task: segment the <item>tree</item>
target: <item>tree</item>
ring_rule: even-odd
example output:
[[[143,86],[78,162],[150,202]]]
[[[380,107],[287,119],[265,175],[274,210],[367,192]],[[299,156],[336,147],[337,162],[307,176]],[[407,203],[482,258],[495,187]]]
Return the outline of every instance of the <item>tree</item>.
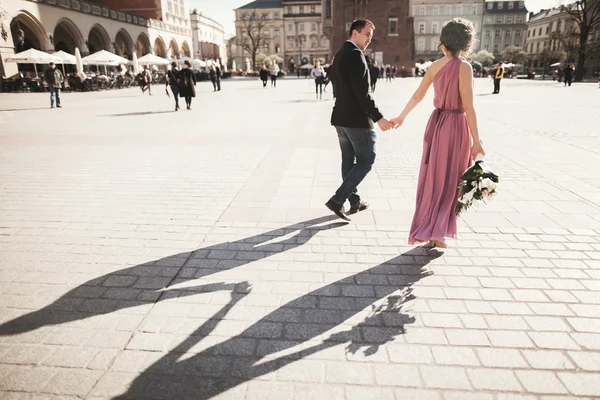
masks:
[[[472,55],[471,54],[470,60],[479,62],[481,65],[485,66],[489,66],[493,64],[495,59],[494,54],[486,50],[480,50],[480,51]]]
[[[566,12],[569,16],[574,26],[569,27],[563,32],[558,32],[553,36],[560,40],[568,54],[573,54],[577,56],[577,65],[575,77],[575,81],[581,81],[583,77],[585,61],[591,56],[600,53],[600,40],[593,40],[594,31],[600,30],[600,0],[579,0],[575,2],[567,5],[561,6],[562,11]]]
[[[523,63],[527,57],[526,53],[521,47],[515,46],[508,46],[502,53],[502,59],[505,61],[516,64]]]
[[[266,15],[262,15],[255,10],[251,10],[248,14],[244,13],[239,21],[241,34],[236,38],[236,44],[251,55],[252,67],[255,68],[257,55],[260,50],[267,48],[271,42],[272,38],[269,33],[271,22]]]
[[[545,79],[546,70],[547,66],[560,61],[563,60],[566,55],[563,51],[553,50],[549,47],[545,47],[538,55],[538,59],[543,69],[543,79]]]

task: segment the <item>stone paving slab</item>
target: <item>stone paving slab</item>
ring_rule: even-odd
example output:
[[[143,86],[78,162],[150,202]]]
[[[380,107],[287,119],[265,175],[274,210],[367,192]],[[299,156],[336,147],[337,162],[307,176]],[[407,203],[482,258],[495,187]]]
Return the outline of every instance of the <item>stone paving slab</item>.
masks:
[[[600,398],[600,184],[593,179],[600,164],[599,101],[596,84],[579,84],[567,89],[553,82],[505,81],[501,95],[491,97],[489,81],[476,79],[476,105],[488,160],[502,179],[498,201],[468,212],[459,222],[459,237],[446,251],[428,251],[405,244],[412,215],[424,125],[431,110],[430,95],[399,131],[379,134],[377,164],[360,189],[372,206],[348,224],[332,218],[322,206],[339,182],[339,153],[334,130],[327,124],[333,99],[314,100],[311,80],[286,79],[274,90],[253,81],[224,81],[222,92],[213,93],[208,84],[200,85],[192,112],[168,112],[172,105],[166,96],[142,97],[137,90],[65,94],[63,110],[45,109],[47,95],[0,95],[0,399],[144,398],[188,399],[527,399]],[[416,78],[378,84],[376,98],[386,116],[396,115],[418,84]]]

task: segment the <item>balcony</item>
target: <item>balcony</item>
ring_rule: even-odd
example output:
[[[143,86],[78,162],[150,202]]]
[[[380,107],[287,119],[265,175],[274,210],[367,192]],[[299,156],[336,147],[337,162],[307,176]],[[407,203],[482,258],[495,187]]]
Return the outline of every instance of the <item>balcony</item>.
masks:
[[[321,13],[297,13],[287,14],[287,13],[282,16],[285,18],[289,18],[308,17],[321,17]]]

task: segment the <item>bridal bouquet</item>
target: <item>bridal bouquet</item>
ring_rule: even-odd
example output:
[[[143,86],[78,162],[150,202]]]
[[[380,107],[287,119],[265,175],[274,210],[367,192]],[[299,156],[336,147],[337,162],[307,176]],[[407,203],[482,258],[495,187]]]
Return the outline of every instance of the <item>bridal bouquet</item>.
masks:
[[[460,179],[458,187],[460,191],[458,201],[456,208],[456,216],[460,215],[463,211],[473,206],[475,201],[491,201],[495,196],[499,179],[497,175],[493,173],[485,163],[482,156],[476,158],[475,164],[466,170]]]

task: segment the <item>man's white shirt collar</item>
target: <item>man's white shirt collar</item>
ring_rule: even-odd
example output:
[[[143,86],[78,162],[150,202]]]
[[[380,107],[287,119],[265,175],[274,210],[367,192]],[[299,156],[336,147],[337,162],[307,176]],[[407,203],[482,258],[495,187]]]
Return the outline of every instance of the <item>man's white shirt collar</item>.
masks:
[[[360,50],[360,48],[356,43],[349,39],[346,41],[351,43]]]

